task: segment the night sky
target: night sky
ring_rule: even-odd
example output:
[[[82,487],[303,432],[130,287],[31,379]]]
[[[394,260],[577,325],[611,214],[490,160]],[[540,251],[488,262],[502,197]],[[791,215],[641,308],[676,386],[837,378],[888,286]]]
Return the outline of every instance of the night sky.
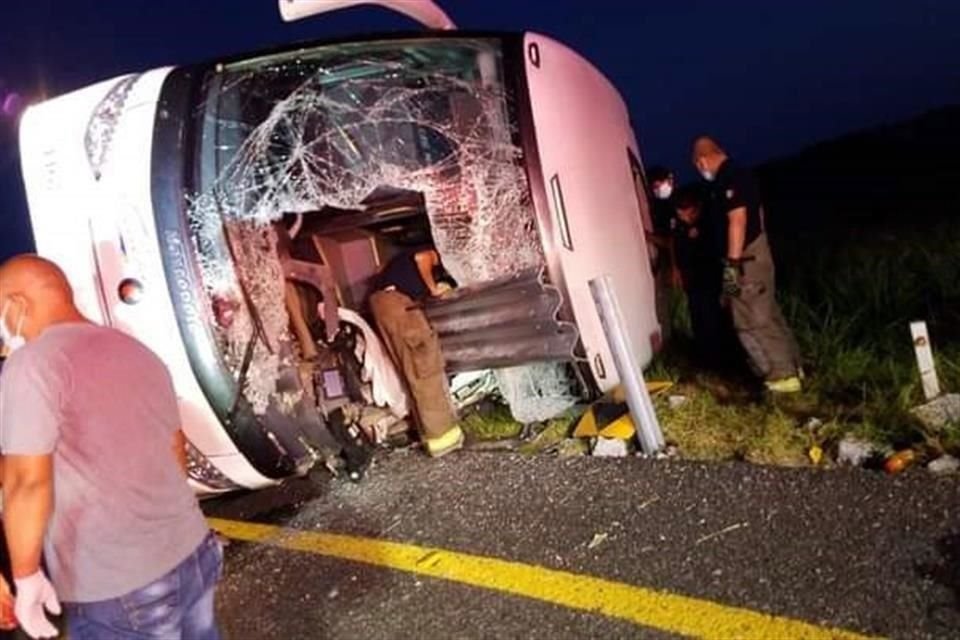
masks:
[[[534,30],[555,37],[581,52],[609,76],[627,99],[647,164],[671,164],[690,176],[688,144],[694,135],[711,132],[743,162],[758,162],[849,131],[907,118],[941,105],[960,102],[960,3],[956,0],[727,0],[552,0],[440,0],[450,16],[464,29]],[[0,25],[0,257],[30,247],[18,170],[13,117],[1,114],[17,106],[8,94],[15,91],[28,99],[55,94],[127,72],[168,64],[198,62],[225,54],[334,35],[415,27],[403,17],[375,8],[357,8],[293,24],[281,23],[274,0],[16,0],[4,3]]]

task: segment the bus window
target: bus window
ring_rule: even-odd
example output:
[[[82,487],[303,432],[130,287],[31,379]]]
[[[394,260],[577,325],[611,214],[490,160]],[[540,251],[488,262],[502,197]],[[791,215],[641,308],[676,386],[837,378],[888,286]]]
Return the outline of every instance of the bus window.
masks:
[[[650,192],[642,166],[637,156],[632,149],[628,148],[627,152],[631,168],[638,205],[644,228],[650,234],[653,230],[652,218],[649,205]]]

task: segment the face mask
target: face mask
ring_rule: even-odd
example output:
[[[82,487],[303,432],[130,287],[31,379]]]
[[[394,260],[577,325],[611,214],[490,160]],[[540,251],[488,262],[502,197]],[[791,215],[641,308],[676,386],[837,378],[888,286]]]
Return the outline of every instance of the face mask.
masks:
[[[10,305],[9,299],[3,306],[2,311],[0,311],[0,341],[2,341],[4,349],[10,354],[23,347],[26,342],[21,333],[23,321],[23,314],[19,317],[15,334],[8,329],[6,321],[7,312]]]
[[[654,193],[657,198],[663,200],[668,199],[672,195],[673,187],[669,182],[659,183],[655,189]]]
[[[715,177],[714,172],[707,170],[701,170],[700,173],[705,180],[709,182],[714,181]]]

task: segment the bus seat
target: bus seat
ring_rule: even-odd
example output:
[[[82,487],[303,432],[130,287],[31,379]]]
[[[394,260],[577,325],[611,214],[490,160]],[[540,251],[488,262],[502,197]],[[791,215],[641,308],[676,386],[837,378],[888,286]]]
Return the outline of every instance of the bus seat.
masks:
[[[331,270],[341,306],[353,309],[361,309],[370,290],[372,280],[379,270],[380,266],[379,252],[372,234],[362,230],[351,230],[323,236],[318,235],[314,236],[315,245],[324,262]]]

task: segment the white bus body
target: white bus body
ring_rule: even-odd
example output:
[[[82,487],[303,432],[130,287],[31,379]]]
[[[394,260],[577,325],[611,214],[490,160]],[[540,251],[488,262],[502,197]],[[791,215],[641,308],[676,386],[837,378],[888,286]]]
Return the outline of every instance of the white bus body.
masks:
[[[645,234],[650,220],[637,144],[622,97],[602,74],[572,50],[544,36],[442,32],[307,45],[188,67],[169,67],[106,81],[28,108],[21,121],[19,148],[37,252],[61,265],[74,285],[81,310],[93,320],[125,330],[152,348],[169,365],[181,403],[184,429],[192,446],[192,480],[204,491],[262,487],[303,471],[318,458],[309,438],[276,421],[296,420],[289,397],[267,411],[247,389],[263,382],[264,362],[297,358],[295,340],[278,337],[284,300],[257,278],[274,265],[271,247],[263,265],[244,263],[263,226],[294,232],[305,221],[318,224],[314,245],[333,249],[336,260],[323,253],[324,268],[337,269],[337,302],[358,309],[368,272],[419,225],[428,231],[465,293],[447,307],[433,310],[452,372],[546,361],[571,363],[586,390],[607,391],[620,382],[587,285],[596,275],[612,274],[638,362],[648,364],[660,340]],[[416,216],[360,199],[374,187],[422,195],[423,208]],[[245,368],[236,327],[255,330]],[[524,299],[557,300],[547,311],[524,311]]]

